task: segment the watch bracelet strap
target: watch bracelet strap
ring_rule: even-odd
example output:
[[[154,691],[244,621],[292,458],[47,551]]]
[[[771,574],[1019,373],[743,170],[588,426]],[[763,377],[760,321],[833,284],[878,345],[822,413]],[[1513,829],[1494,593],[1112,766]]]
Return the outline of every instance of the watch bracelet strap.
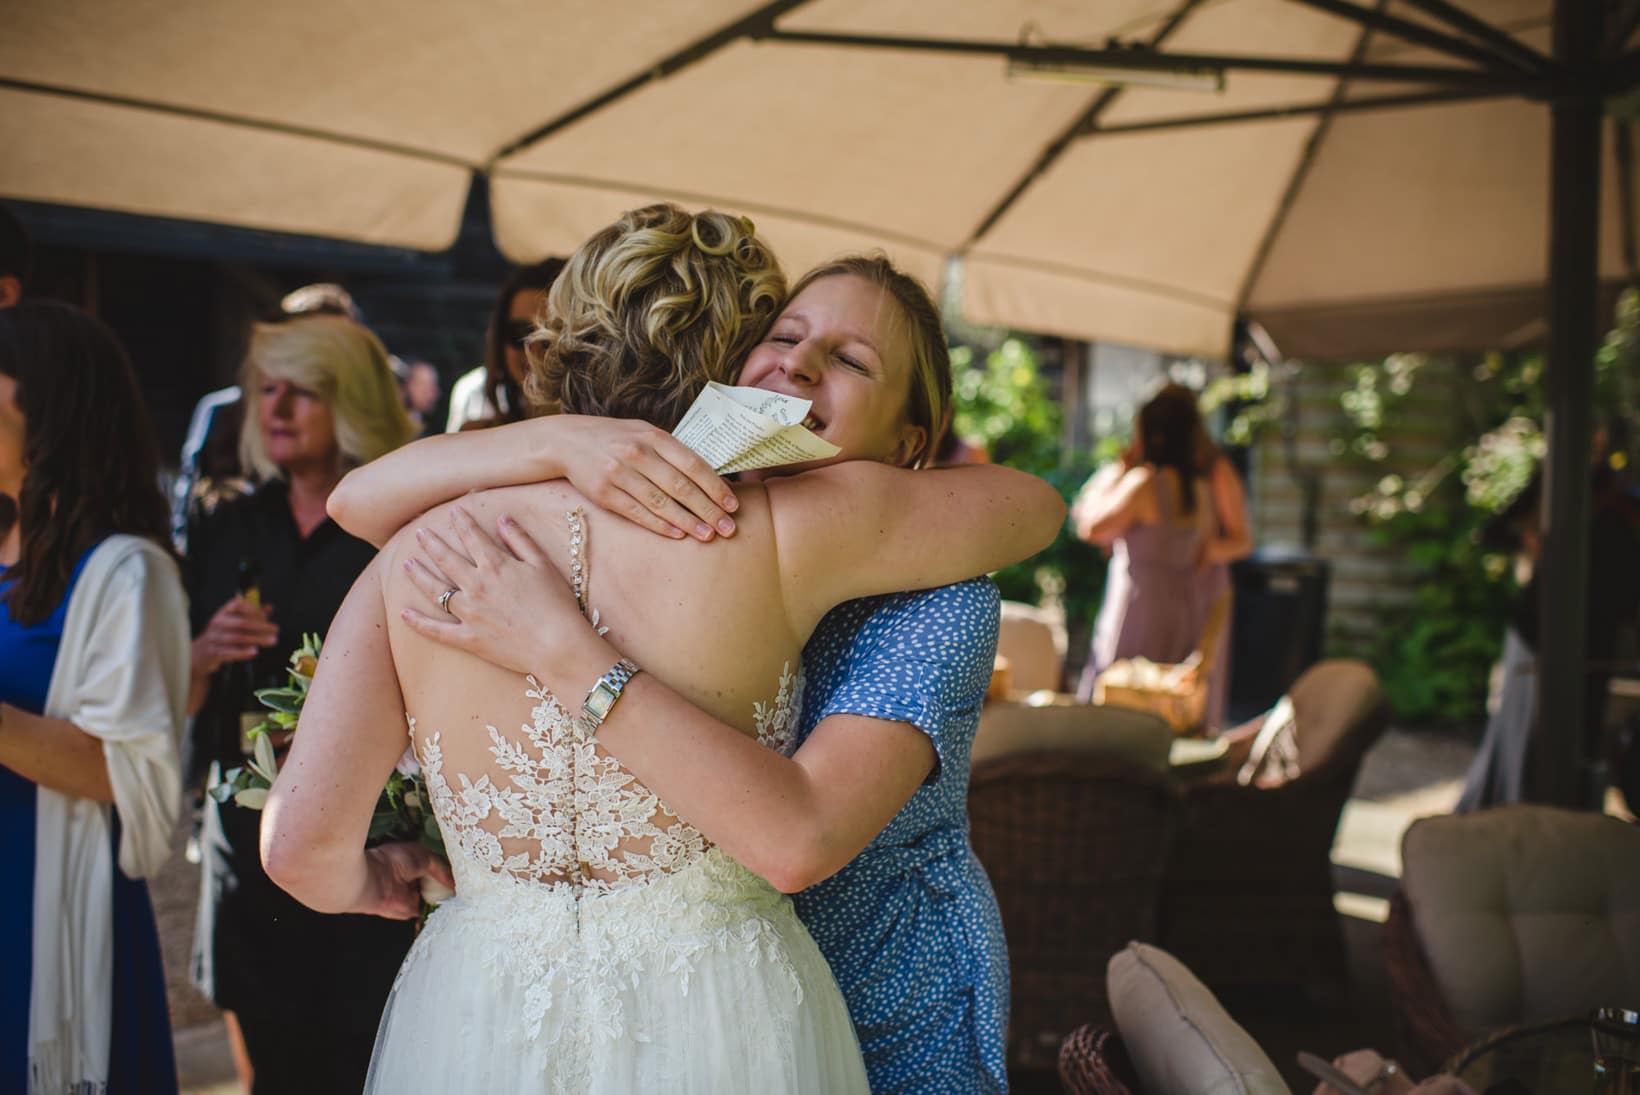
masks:
[[[601,681],[614,687],[618,694],[634,676],[642,670],[628,658],[622,657],[602,676]]]
[[[582,704],[582,716],[590,725],[593,733],[600,727],[621,697],[625,686],[642,669],[628,658],[622,657],[597,680]],[[601,688],[614,694],[602,715],[595,713],[590,706],[591,699]]]

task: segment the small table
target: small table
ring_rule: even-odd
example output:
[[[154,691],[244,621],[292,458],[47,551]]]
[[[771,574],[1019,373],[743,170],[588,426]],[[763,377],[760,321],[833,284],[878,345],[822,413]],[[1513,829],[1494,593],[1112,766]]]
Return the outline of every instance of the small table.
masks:
[[[1588,1092],[1594,1090],[1594,1053],[1591,1022],[1586,1018],[1578,1017],[1505,1029],[1469,1046],[1452,1058],[1441,1071],[1454,1075],[1483,1095],[1495,1085],[1514,1083],[1499,1090],[1536,1095],[1557,1095],[1568,1092]]]

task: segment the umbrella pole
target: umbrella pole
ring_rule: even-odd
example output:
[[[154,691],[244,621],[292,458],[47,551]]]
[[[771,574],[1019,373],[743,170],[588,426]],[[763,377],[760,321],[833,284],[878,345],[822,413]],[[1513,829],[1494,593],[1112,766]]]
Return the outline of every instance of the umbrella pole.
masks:
[[[1601,5],[1582,0],[1556,0],[1554,8],[1554,53],[1559,73],[1551,108],[1552,164],[1548,288],[1548,360],[1545,378],[1547,451],[1541,516],[1545,533],[1539,573],[1538,714],[1530,797],[1546,803],[1585,808],[1597,805],[1589,752],[1586,632],[1589,594],[1590,442],[1598,276],[1598,216],[1600,193],[1602,100],[1599,92]]]

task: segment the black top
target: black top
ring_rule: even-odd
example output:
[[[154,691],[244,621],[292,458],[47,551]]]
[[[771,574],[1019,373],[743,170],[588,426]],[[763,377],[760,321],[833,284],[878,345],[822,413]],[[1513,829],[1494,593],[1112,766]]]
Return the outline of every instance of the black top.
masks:
[[[414,934],[413,923],[366,916],[332,916],[312,912],[276,887],[262,870],[258,848],[260,813],[229,803],[219,806],[207,798],[205,808],[215,814],[202,839],[210,901],[200,927],[209,968],[198,972],[219,1007],[291,1021],[320,1022],[339,1032],[350,1028],[363,1040],[365,1060],[387,992]],[[193,632],[199,634],[219,608],[238,593],[240,562],[252,559],[258,568],[261,595],[279,629],[279,641],[254,661],[256,687],[284,685],[287,660],[306,632],[323,635],[351,587],[376,550],[327,519],[306,538],[299,536],[284,483],[275,480],[191,523],[185,577],[190,594]],[[249,704],[245,674],[226,665],[214,675],[208,697],[192,725],[189,776],[199,780],[213,759],[225,769],[243,762],[239,747],[239,715]]]
[[[289,654],[300,646],[303,633],[324,634],[349,590],[375,554],[375,549],[327,519],[305,539],[300,536],[291,511],[286,483],[276,480],[259,487],[254,493],[225,502],[209,514],[190,522],[184,580],[189,593],[192,634],[199,635],[216,612],[239,592],[239,568],[243,561],[257,566],[262,603],[272,607],[272,621],[280,628],[277,645],[263,650],[251,665],[255,688],[285,686]],[[213,759],[228,767],[239,764],[239,714],[255,707],[244,668],[229,664],[214,674],[207,698],[195,720],[189,768],[190,779],[198,780]]]

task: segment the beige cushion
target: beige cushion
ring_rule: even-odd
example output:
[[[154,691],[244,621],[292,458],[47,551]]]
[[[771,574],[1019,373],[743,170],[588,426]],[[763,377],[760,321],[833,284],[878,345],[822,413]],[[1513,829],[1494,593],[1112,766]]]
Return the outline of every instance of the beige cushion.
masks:
[[[1510,1024],[1545,1020],[1610,1005],[1640,1008],[1640,828],[1601,815],[1540,806],[1512,806],[1469,814],[1421,819],[1403,835],[1403,886],[1418,938],[1441,994],[1457,1024],[1476,1035]]]
[[[1320,662],[1303,673],[1288,690],[1296,716],[1299,769],[1307,772],[1324,761],[1337,748],[1349,731],[1369,715],[1383,700],[1375,673],[1365,662],[1347,659],[1333,659]]]
[[[1106,754],[1159,772],[1166,772],[1173,735],[1166,722],[1150,713],[1114,706],[1073,704],[1032,707],[1022,703],[1003,702],[986,705],[982,711],[971,755],[974,763],[995,757],[1029,752],[1066,751]]]
[[[1020,602],[1002,601],[997,653],[1009,661],[1011,687],[1017,692],[1032,692],[1043,689],[1058,690],[1062,687],[1062,673],[1066,644],[1062,614]]]
[[[1229,1017],[1212,993],[1181,963],[1161,949],[1134,941],[1111,958],[1107,967],[1107,994],[1125,1048],[1146,1092],[1152,1095],[1270,1095],[1290,1092],[1275,1066],[1248,1033]]]

